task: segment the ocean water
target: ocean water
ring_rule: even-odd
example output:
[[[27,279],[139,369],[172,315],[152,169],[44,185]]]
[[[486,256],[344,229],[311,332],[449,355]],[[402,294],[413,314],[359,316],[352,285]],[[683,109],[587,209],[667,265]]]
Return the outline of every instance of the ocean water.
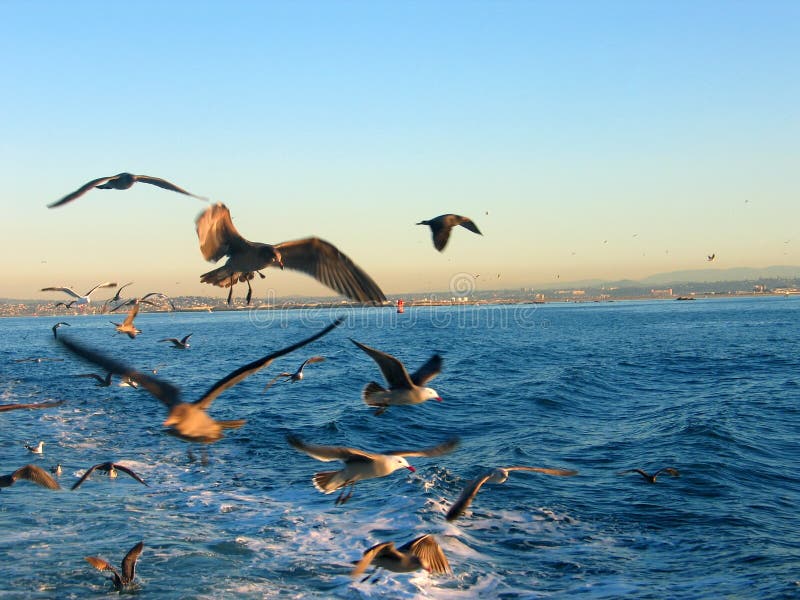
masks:
[[[798,353],[800,298],[749,299],[423,308],[397,315],[392,309],[146,314],[136,318],[143,333],[135,340],[115,335],[105,316],[0,319],[0,403],[66,400],[60,408],[0,413],[0,474],[31,462],[46,468],[63,463],[62,491],[53,492],[23,481],[0,491],[0,596],[7,598],[98,598],[116,594],[108,578],[84,561],[85,555],[103,556],[115,565],[139,539],[146,544],[138,565],[136,592],[144,597],[175,598],[777,598],[800,597],[800,359]],[[50,328],[59,319],[72,324],[59,330],[141,369],[158,367],[158,376],[180,386],[185,400],[197,399],[212,383],[239,366],[303,338],[344,313],[346,325],[221,394],[209,411],[215,418],[247,418],[248,424],[207,448],[207,463],[199,460],[203,449],[162,433],[165,408],[145,391],[116,386],[103,389],[73,375],[95,371],[55,345]],[[322,463],[290,448],[284,438],[290,431],[311,443],[351,446],[375,451],[429,446],[457,434],[463,442],[452,455],[409,459],[417,470],[359,483],[351,500],[341,507],[312,487],[311,475],[339,463]],[[444,371],[430,383],[445,401],[390,409],[378,418],[361,402],[360,391],[369,380],[381,380],[379,369],[348,337],[393,354],[414,370],[435,351],[444,354]],[[381,540],[402,543],[429,531],[435,535],[453,567],[453,576],[384,573],[375,583],[352,581],[348,570],[365,549]],[[485,485],[466,514],[451,524],[443,516],[464,485],[487,467],[521,465],[577,469],[580,474],[569,479],[516,471],[504,485]],[[74,493],[67,489],[90,465],[111,460],[125,463],[148,481],[148,488],[121,474],[115,481],[98,471]],[[291,371],[314,353],[328,360],[307,367],[305,381],[262,388],[278,371]],[[662,476],[654,486],[635,475],[617,475],[624,468],[655,469],[677,467],[681,477]],[[193,333],[190,350],[180,351],[156,340]],[[44,456],[32,456],[22,446],[44,440]],[[13,362],[26,357],[57,357],[64,361]]]

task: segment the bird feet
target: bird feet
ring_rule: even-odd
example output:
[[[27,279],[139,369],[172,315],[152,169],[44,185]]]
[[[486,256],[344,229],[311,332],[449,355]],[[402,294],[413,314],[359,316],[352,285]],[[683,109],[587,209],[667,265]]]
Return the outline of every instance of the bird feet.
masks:
[[[355,483],[350,486],[349,492],[345,495],[344,489],[340,494],[335,503],[335,505],[343,505],[349,500],[353,493]]]

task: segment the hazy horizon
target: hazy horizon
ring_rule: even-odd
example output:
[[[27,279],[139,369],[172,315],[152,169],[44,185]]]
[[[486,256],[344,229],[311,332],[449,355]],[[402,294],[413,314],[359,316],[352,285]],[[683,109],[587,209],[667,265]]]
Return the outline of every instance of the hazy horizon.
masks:
[[[638,279],[669,271],[800,264],[794,232],[800,212],[796,158],[798,87],[795,61],[800,45],[796,28],[800,5],[783,1],[756,5],[711,2],[670,4],[422,3],[276,4],[140,3],[131,20],[131,7],[88,2],[75,5],[4,4],[0,44],[7,58],[0,70],[11,91],[0,99],[5,119],[2,174],[4,217],[0,225],[4,263],[2,297],[62,300],[63,294],[37,291],[46,286],[72,286],[81,294],[101,281],[137,282],[126,291],[225,297],[227,291],[198,282],[201,274],[215,267],[200,255],[193,222],[205,203],[142,183],[126,191],[94,190],[68,205],[51,211],[45,206],[95,178],[125,171],[161,177],[228,206],[240,233],[249,240],[275,243],[314,235],[330,241],[373,277],[386,294],[445,290],[457,273],[478,274],[509,289],[572,281]],[[305,275],[267,270],[267,280],[254,279],[254,296],[327,295],[329,290]],[[432,248],[429,230],[414,223],[449,211],[472,217],[484,236],[457,227],[443,254]]]

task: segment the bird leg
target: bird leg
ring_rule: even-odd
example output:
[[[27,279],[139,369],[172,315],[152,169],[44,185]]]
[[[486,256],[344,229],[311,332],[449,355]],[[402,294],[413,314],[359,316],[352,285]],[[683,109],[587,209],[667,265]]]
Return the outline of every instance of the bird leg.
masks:
[[[261,279],[265,279],[267,277],[264,274],[259,271],[256,271],[261,278]]]
[[[248,291],[246,297],[246,304],[249,305],[251,300],[252,293],[252,289],[249,278],[246,281],[248,289]]]
[[[349,493],[345,494],[344,489],[340,494],[335,503],[335,505],[342,505],[348,501],[352,495],[355,487],[355,482],[351,482]]]
[[[231,304],[233,288],[233,284],[232,283],[229,290],[229,294],[228,294],[226,303],[229,305]]]

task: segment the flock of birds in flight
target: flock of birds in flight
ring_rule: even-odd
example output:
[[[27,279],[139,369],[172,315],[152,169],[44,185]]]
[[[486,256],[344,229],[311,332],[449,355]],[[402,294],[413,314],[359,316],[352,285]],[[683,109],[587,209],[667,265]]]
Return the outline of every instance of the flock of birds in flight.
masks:
[[[247,303],[252,295],[251,279],[271,265],[301,271],[349,298],[362,302],[382,303],[387,299],[373,279],[329,242],[313,237],[273,245],[246,240],[236,231],[226,205],[213,204],[195,220],[202,255],[213,263],[227,257],[225,264],[200,276],[202,282],[230,288],[229,303],[235,283],[247,283]],[[310,337],[239,367],[212,385],[201,397],[191,402],[184,401],[177,386],[117,360],[56,332],[65,322],[59,322],[51,328],[56,341],[77,358],[103,369],[105,377],[92,373],[77,376],[95,379],[100,386],[109,386],[115,374],[131,385],[144,389],[164,405],[167,413],[163,424],[169,434],[187,442],[210,444],[223,439],[225,430],[240,428],[247,422],[243,419],[217,420],[207,413],[217,396],[280,358],[325,336],[344,322],[338,319]],[[316,472],[311,479],[315,488],[326,495],[339,491],[336,505],[348,502],[358,481],[384,477],[400,469],[415,470],[407,458],[443,456],[455,450],[460,442],[455,436],[429,448],[374,452],[355,448],[310,444],[291,434],[286,441],[294,449],[322,462],[340,461],[341,469]],[[351,339],[353,343],[376,363],[385,381],[385,386],[373,381],[364,386],[361,399],[379,416],[393,406],[416,405],[430,400],[442,401],[438,393],[426,385],[442,371],[443,359],[436,353],[411,375],[401,361],[392,355]],[[364,551],[350,575],[358,577],[371,566],[401,573],[423,569],[436,574],[452,573],[447,558],[432,534],[424,534],[398,547],[391,541],[379,543]],[[512,471],[533,472],[554,476],[574,476],[578,471],[527,466],[509,466],[490,469],[468,483],[444,517],[450,522],[464,515],[482,487],[488,483],[503,484]],[[93,180],[48,207],[61,207],[95,188],[124,190],[139,182],[205,200],[161,178],[125,173]],[[98,570],[111,572],[114,589],[123,590],[134,584],[136,564],[145,544],[140,540],[124,557],[120,571],[103,559],[91,556],[85,559]],[[26,480],[52,490],[59,490],[60,463],[51,469],[53,475],[32,463],[0,477],[0,488],[10,487],[19,480]],[[477,234],[482,233],[470,218],[448,213],[416,224],[430,226],[435,249],[444,251],[453,228],[459,225]],[[109,302],[120,302],[109,311],[132,305],[124,323],[114,323],[117,331],[134,339],[140,332],[133,323],[140,305],[150,297],[165,295],[156,292],[124,301],[119,293],[131,283],[123,285]],[[70,489],[76,490],[97,470],[113,478],[121,471],[142,485],[149,485],[129,467],[113,462],[105,462],[89,467]],[[47,287],[43,291],[61,291],[74,298],[70,304],[88,305],[95,290],[116,287],[116,282],[100,283],[82,295],[67,287]],[[313,356],[305,360],[295,372],[281,372],[266,385],[265,390],[280,381],[300,382],[306,366],[324,361],[323,356]],[[668,466],[651,475],[639,469],[624,470],[619,474],[638,473],[650,484],[662,473],[679,476],[678,470]],[[0,406],[0,411],[57,407],[62,401]],[[164,338],[157,341],[171,343],[175,349],[188,349],[190,333],[182,338]],[[35,446],[25,445],[30,454],[43,455],[44,441]]]

